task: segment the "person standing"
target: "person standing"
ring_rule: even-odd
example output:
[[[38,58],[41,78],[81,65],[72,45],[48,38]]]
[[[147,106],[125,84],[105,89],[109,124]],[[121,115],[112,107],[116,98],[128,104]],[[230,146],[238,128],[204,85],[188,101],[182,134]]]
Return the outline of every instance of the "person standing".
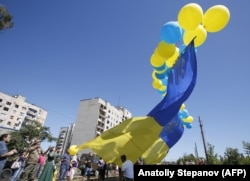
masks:
[[[89,152],[89,153],[85,160],[85,171],[84,176],[87,176],[87,180],[91,179],[90,178],[91,172],[93,167],[92,163],[93,165],[93,156],[92,152]]]
[[[106,165],[106,163],[102,158],[101,156],[98,161],[98,168],[99,176],[98,180],[100,181],[104,181],[105,179]]]
[[[20,180],[21,181],[34,181],[35,179],[35,177],[36,169],[39,157],[39,153],[41,152],[40,141],[40,140],[35,139],[33,142],[32,146],[28,149],[28,158],[27,158],[25,167],[21,175]]]
[[[38,179],[42,171],[45,164],[45,161],[46,157],[45,159],[45,154],[42,150],[39,156],[37,168],[36,172],[36,176]]]
[[[8,151],[7,144],[11,139],[11,138],[10,134],[2,134],[0,137],[0,171],[2,171],[3,170],[8,156],[10,156],[18,152],[16,151],[18,150],[14,149],[10,151]]]
[[[69,149],[67,149],[65,153],[62,155],[61,159],[61,163],[59,173],[58,181],[64,181],[67,175],[68,170],[70,165],[70,162],[71,158],[69,154]]]
[[[132,161],[131,160],[127,160],[126,155],[121,155],[121,157],[120,157],[122,162],[121,171],[122,175],[124,179],[124,181],[133,181],[134,179],[134,171],[133,167],[134,165]]]
[[[67,181],[73,181],[73,178],[77,167],[77,163],[75,159],[74,161],[73,158],[70,163],[70,164],[67,175]]]
[[[27,155],[26,151],[23,151],[19,157],[18,160],[19,161],[21,162],[21,166],[17,169],[15,169],[12,176],[11,181],[16,181],[20,178],[19,177],[23,170],[24,166],[27,156]]]
[[[56,168],[55,165],[54,161],[57,155],[56,150],[56,148],[54,147],[49,147],[47,157],[46,163],[40,176],[38,180],[41,181],[52,181],[53,179],[55,168]],[[44,152],[47,153],[47,152],[48,151]]]

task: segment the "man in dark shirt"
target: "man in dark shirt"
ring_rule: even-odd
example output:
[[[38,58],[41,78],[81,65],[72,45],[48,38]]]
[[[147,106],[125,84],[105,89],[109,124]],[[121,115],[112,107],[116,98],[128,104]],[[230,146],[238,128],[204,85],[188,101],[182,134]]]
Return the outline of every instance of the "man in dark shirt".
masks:
[[[61,164],[60,168],[58,181],[64,181],[67,175],[67,173],[69,168],[71,157],[70,159],[69,150],[68,148],[67,151],[62,155],[61,160]]]
[[[91,174],[92,169],[93,165],[92,167],[93,160],[93,156],[92,152],[89,152],[89,153],[85,160],[85,171],[84,176],[87,176],[87,179],[88,181]]]

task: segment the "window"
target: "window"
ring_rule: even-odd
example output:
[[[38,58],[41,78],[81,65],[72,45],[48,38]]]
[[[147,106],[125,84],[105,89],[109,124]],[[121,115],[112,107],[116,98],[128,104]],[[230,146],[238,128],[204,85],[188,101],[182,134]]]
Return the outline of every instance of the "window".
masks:
[[[11,123],[12,122],[8,121],[7,125],[11,125]]]
[[[13,114],[11,117],[10,115],[10,119],[14,119],[14,118]]]
[[[19,108],[19,105],[15,104],[15,108]]]
[[[10,109],[6,107],[3,108],[4,111],[8,111]]]
[[[6,103],[7,105],[11,105],[11,102],[7,101]]]

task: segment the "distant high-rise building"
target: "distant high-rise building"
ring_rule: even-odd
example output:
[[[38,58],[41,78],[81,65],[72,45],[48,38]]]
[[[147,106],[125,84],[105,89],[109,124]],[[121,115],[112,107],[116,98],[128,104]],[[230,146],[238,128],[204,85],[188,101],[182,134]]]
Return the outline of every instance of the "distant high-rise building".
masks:
[[[71,141],[71,145],[80,145],[98,136],[103,132],[119,124],[125,120],[131,118],[132,114],[126,109],[120,106],[113,106],[108,102],[98,97],[96,98],[81,100],[80,103],[78,111],[77,118],[75,124]],[[85,150],[79,150],[79,154],[86,153],[87,153],[92,150],[87,149]]]
[[[47,116],[47,111],[33,104],[26,102],[25,101],[26,98],[22,96],[18,95],[12,96],[0,92],[0,132],[2,133],[20,129],[22,125],[27,123],[31,121],[37,121],[41,123],[43,126]]]
[[[67,127],[61,127],[59,133],[59,135],[56,146],[57,148],[57,149],[61,150],[61,153],[65,153],[66,149],[69,148],[69,147],[71,143],[72,137],[72,133],[74,129],[75,125],[76,124],[71,124]]]

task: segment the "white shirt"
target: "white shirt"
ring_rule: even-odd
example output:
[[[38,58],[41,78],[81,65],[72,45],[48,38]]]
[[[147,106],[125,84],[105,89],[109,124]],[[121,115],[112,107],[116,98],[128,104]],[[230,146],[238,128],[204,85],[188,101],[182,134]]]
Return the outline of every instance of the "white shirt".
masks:
[[[133,179],[134,177],[134,171],[133,167],[134,165],[132,161],[128,160],[127,160],[122,164],[121,171],[123,172],[123,176],[129,178]]]

